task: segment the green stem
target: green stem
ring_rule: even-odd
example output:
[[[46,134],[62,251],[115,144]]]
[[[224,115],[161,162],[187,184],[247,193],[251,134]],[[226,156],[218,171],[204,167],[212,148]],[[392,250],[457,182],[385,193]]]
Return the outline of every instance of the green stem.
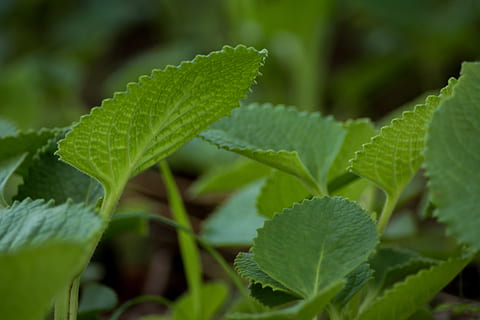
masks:
[[[152,214],[144,213],[129,213],[127,214],[118,214],[113,217],[113,220],[130,218],[133,217],[138,217],[157,221],[166,224],[192,236],[217,262],[222,268],[227,275],[232,281],[235,286],[236,286],[240,293],[247,302],[249,307],[252,312],[256,311],[255,307],[251,301],[250,297],[241,279],[229,264],[225,260],[221,255],[214,247],[204,240],[199,236],[195,234],[190,230],[167,218],[160,216]]]
[[[80,276],[77,276],[69,285],[61,295],[55,300],[55,305],[54,320],[77,320],[78,302],[78,294],[79,290]]]
[[[109,320],[118,320],[123,312],[127,310],[130,307],[137,304],[145,302],[156,302],[163,305],[170,307],[174,304],[172,302],[164,298],[159,296],[145,295],[146,296],[141,296],[133,299],[126,302],[122,305],[110,316]]]
[[[399,196],[397,195],[392,196],[392,195],[387,194],[385,203],[382,212],[378,221],[377,230],[379,235],[383,234],[384,231],[392,214],[398,200]]]
[[[201,288],[202,280],[201,263],[198,249],[192,236],[182,232],[178,234],[178,239],[185,272],[190,292],[192,297],[194,314],[197,319],[202,316],[201,295]],[[160,161],[159,167],[163,176],[167,191],[167,195],[174,220],[180,225],[192,231],[191,225],[173,176],[166,161]]]

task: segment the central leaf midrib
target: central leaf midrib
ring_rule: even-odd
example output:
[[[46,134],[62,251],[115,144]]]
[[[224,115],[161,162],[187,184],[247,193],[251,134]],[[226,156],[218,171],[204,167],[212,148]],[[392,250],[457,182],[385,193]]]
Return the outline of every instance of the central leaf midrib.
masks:
[[[323,261],[324,255],[324,243],[323,243],[321,248],[319,257],[317,262],[316,269],[315,278],[314,282],[313,295],[315,295],[318,293],[319,281],[320,277],[320,273]]]

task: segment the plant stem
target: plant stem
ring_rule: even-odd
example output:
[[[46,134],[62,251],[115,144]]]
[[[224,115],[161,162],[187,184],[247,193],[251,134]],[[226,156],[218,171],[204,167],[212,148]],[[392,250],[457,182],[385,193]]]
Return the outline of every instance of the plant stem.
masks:
[[[398,200],[399,196],[397,195],[391,195],[387,194],[385,203],[382,212],[378,221],[377,230],[379,235],[383,234],[384,231],[392,214]]]
[[[78,296],[80,280],[80,276],[77,276],[69,285],[59,296],[55,301],[55,305],[54,320],[77,320],[78,302]]]
[[[201,317],[202,313],[201,298],[201,286],[202,282],[201,263],[198,249],[192,236],[183,232],[178,232],[178,238],[182,259],[190,293],[192,297],[194,314],[197,319]],[[191,231],[192,228],[190,223],[179,192],[172,174],[167,164],[164,160],[159,163],[159,167],[163,176],[167,191],[167,195],[174,220],[180,225]]]

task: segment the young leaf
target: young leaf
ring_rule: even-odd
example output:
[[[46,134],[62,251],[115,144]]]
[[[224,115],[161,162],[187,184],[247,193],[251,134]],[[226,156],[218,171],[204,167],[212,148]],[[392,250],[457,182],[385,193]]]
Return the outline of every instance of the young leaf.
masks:
[[[87,253],[83,244],[73,242],[57,241],[55,242],[44,242],[34,246],[24,247],[13,252],[5,253],[0,253],[0,293],[2,298],[0,302],[0,312],[2,319],[12,319],[33,320],[44,319],[52,305],[53,298],[80,272],[79,268],[85,263]]]
[[[233,111],[231,117],[225,118],[213,125],[201,134],[203,138],[222,148],[238,153],[291,174],[299,178],[316,193],[327,193],[327,178],[328,170],[339,150],[345,135],[345,130],[330,117],[323,118],[318,114],[309,114],[280,106],[252,104]]]
[[[441,222],[445,223],[449,231],[461,241],[479,250],[480,246],[480,220],[478,216],[480,209],[479,199],[480,189],[480,159],[478,151],[480,147],[480,63],[463,63],[461,76],[453,90],[451,98],[442,102],[438,110],[434,113],[428,134],[426,153],[426,164],[427,174],[430,180],[429,184],[432,192],[432,199],[437,207],[435,214]]]
[[[274,214],[280,212],[285,208],[289,208],[296,202],[300,202],[304,199],[310,196],[310,191],[294,176],[278,170],[273,170],[270,176],[265,181],[258,196],[256,205],[259,213],[268,218],[272,218]]]
[[[234,245],[247,246],[252,244],[253,239],[256,235],[256,230],[262,226],[265,218],[258,214],[255,205],[256,198],[259,192],[260,187],[260,183],[254,183],[243,188],[233,195],[207,218],[203,225],[203,229],[202,238],[212,245],[219,246],[230,246]]]
[[[269,311],[261,313],[254,313],[250,314],[244,313],[238,313],[229,315],[228,319],[241,320],[306,320],[310,320],[315,316],[321,312],[338,292],[342,289],[345,284],[345,279],[340,279],[327,286],[308,299],[303,300],[290,307],[283,309]]]
[[[207,56],[197,56],[192,62],[184,62],[178,67],[169,66],[162,70],[153,70],[151,77],[145,76],[141,77],[138,83],[129,83],[126,92],[116,93],[113,99],[104,100],[101,107],[94,108],[90,115],[84,116],[59,144],[59,158],[99,180],[104,186],[107,194],[112,193],[114,198],[119,196],[124,185],[128,179],[156,163],[170,154],[213,122],[226,115],[234,108],[238,106],[238,101],[243,98],[256,77],[265,58],[266,52],[240,46],[233,48],[226,46],[220,51],[211,53]]]
[[[363,309],[359,315],[358,320],[381,320],[385,319],[394,320],[400,320],[407,319],[412,315],[426,303],[455,277],[468,263],[472,258],[463,257],[461,258],[453,258],[443,262],[428,269],[424,269],[414,275],[409,276],[402,282],[396,284],[390,289]]]
[[[361,207],[345,199],[324,197],[304,201],[276,215],[272,220],[266,221],[263,228],[258,230],[258,236],[254,241],[253,252],[255,261],[262,271],[294,292],[305,298],[314,296],[321,290],[337,280],[342,279],[360,264],[365,261],[378,242],[375,224]]]
[[[65,202],[70,199],[77,203],[83,203],[87,205],[95,205],[99,198],[103,196],[103,189],[99,182],[69,165],[58,160],[58,157],[54,153],[57,149],[57,141],[64,137],[63,131],[55,138],[49,141],[47,145],[39,149],[33,158],[27,174],[23,178],[23,184],[19,186],[18,193],[15,199],[20,200],[27,198],[53,200],[59,204]]]
[[[370,142],[364,145],[362,150],[356,153],[355,157],[351,162],[350,170],[355,173],[373,182],[386,192],[386,194],[393,198],[397,197],[405,186],[418,170],[423,161],[423,150],[426,131],[433,112],[436,109],[440,102],[450,96],[456,80],[452,78],[446,88],[442,89],[439,96],[429,96],[424,105],[417,105],[413,111],[408,111],[403,113],[401,118],[393,119],[390,125],[382,128],[380,134],[372,138]]]

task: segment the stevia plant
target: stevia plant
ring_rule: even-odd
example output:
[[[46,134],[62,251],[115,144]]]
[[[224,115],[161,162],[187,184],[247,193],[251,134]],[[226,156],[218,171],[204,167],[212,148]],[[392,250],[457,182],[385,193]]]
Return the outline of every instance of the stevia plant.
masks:
[[[157,319],[212,319],[226,301],[227,289],[221,282],[203,283],[201,267],[196,241],[205,247],[229,273],[229,268],[211,245],[253,244],[250,251],[238,254],[235,264],[238,273],[249,282],[249,296],[236,276],[230,273],[248,307],[224,315],[230,319],[310,319],[325,317],[332,319],[402,319],[430,317],[427,303],[469,263],[478,249],[479,206],[475,200],[479,190],[478,158],[480,125],[480,63],[464,63],[459,80],[451,79],[444,89],[377,132],[372,123],[364,119],[343,122],[315,113],[298,112],[294,107],[252,104],[235,109],[257,76],[267,52],[239,46],[229,47],[175,67],[167,67],[128,85],[126,92],[117,93],[69,128],[42,130],[38,132],[15,132],[9,123],[0,122],[0,284],[0,313],[4,319],[44,319],[54,301],[56,319],[77,319],[79,278],[110,222],[127,217],[114,213],[128,179],[157,164],[164,178],[174,221],[151,215],[136,215],[142,218],[160,220],[176,227],[189,290],[174,304],[160,297],[142,297],[119,308],[110,319],[117,319],[122,311],[134,302],[153,300],[171,306],[171,315]],[[436,216],[464,247],[461,254],[443,260],[431,259],[413,251],[382,246],[382,236],[402,192],[423,164],[426,170]],[[186,211],[165,158],[190,139],[198,135],[219,147],[237,153],[251,160],[235,162],[228,173],[213,172],[194,185],[196,193],[241,188],[206,222],[204,236],[193,234]],[[377,214],[371,206],[371,195],[376,185],[386,194],[383,209]],[[223,183],[239,177],[235,183]]]

